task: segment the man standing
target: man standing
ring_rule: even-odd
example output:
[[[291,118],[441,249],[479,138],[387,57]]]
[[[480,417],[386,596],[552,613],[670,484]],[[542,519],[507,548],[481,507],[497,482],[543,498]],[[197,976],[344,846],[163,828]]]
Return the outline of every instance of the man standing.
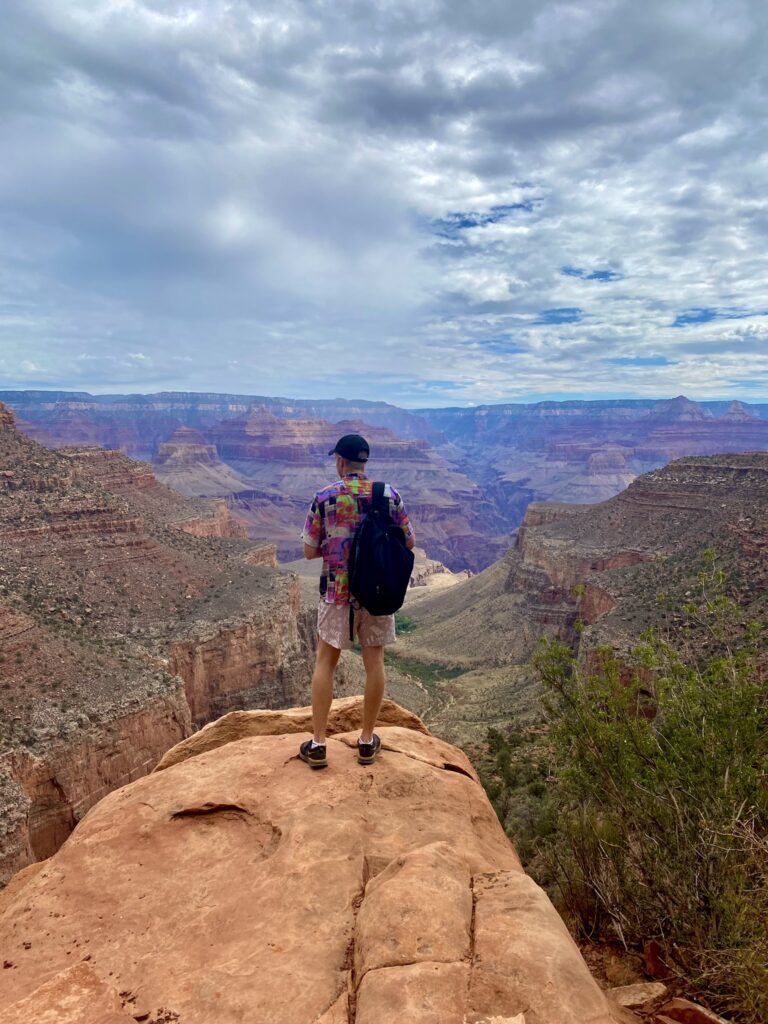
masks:
[[[373,482],[364,472],[371,451],[363,436],[352,434],[341,437],[329,455],[334,455],[339,479],[315,494],[302,534],[305,558],[323,558],[318,616],[318,645],[312,682],[313,738],[300,746],[300,758],[314,768],[326,767],[326,726],[332,699],[334,673],[341,651],[351,648],[350,630],[349,555],[354,532],[372,505]],[[375,616],[361,608],[354,610],[353,631],[361,644],[366,677],[362,731],[358,743],[358,761],[362,764],[372,764],[381,748],[380,739],[373,731],[384,695],[384,646],[395,641],[394,615]],[[389,485],[384,486],[392,521],[403,529],[408,550],[414,548],[415,536],[399,494]]]

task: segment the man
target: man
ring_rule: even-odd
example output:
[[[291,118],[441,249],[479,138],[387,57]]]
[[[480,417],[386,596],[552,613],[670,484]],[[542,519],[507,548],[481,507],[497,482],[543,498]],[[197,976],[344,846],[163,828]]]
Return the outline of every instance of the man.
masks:
[[[307,559],[323,558],[318,616],[318,645],[312,682],[313,738],[300,746],[300,758],[314,768],[326,767],[326,725],[332,699],[334,673],[341,651],[350,648],[350,596],[348,586],[348,561],[353,535],[372,503],[373,482],[364,472],[370,453],[369,445],[361,435],[352,434],[341,437],[328,456],[334,455],[339,479],[316,494],[310,508],[303,531],[304,555]],[[361,764],[372,764],[381,748],[380,739],[373,731],[384,695],[384,646],[395,641],[394,615],[376,616],[361,608],[354,610],[353,630],[361,645],[366,677],[362,730],[356,755]],[[399,494],[390,485],[385,486],[391,520],[403,529],[408,549],[414,548],[415,536]]]

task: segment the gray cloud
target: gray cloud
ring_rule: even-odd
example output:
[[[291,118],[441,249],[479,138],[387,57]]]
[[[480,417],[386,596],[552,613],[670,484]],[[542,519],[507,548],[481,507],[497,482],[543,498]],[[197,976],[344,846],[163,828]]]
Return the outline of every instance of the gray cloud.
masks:
[[[10,0],[0,16],[0,142],[10,158],[0,164],[0,373],[4,386],[151,390],[156,387],[313,395],[355,394],[421,404],[559,395],[660,394],[729,395],[767,378],[768,346],[764,111],[768,78],[764,45],[768,11],[759,0],[651,2],[476,2],[393,0],[379,4],[195,0],[191,2]],[[678,315],[692,309],[740,309],[750,317],[671,327]]]

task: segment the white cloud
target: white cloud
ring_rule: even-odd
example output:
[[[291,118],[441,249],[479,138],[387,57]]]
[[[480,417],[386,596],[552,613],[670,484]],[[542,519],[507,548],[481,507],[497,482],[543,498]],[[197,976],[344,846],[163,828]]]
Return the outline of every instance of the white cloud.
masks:
[[[379,5],[194,0],[187,3],[17,0],[4,6],[0,51],[0,94],[5,105],[1,143],[15,158],[0,165],[0,336],[6,385],[254,390],[259,393],[378,396],[414,402],[499,400],[549,394],[738,395],[767,398],[768,164],[761,135],[768,69],[764,45],[768,8],[759,0],[738,0],[717,8],[707,0],[554,2],[489,0],[480,6],[406,0]]]

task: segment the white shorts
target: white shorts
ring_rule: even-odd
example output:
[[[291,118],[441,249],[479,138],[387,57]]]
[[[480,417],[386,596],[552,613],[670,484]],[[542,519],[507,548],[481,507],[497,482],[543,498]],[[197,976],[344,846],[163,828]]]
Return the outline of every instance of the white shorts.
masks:
[[[349,604],[330,604],[321,599],[318,610],[318,634],[320,638],[333,647],[340,650],[352,649],[353,644],[350,639]],[[354,610],[354,619],[353,632],[363,647],[381,646],[393,643],[396,638],[394,615],[375,616],[364,609]]]

